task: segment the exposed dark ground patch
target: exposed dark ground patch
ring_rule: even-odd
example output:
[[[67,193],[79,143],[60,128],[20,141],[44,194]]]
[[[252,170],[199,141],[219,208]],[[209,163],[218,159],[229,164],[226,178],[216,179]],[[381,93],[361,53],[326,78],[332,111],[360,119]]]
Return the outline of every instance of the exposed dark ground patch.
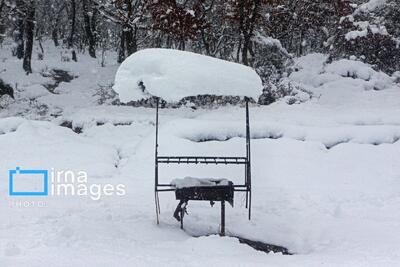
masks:
[[[59,126],[68,128],[72,130],[73,131],[78,134],[82,133],[82,127],[74,127],[72,121],[63,121]]]
[[[261,251],[267,253],[273,252],[274,253],[281,253],[284,255],[293,255],[293,253],[290,253],[288,249],[282,246],[275,245],[266,243],[264,242],[251,240],[246,238],[235,236],[231,236],[227,235],[227,237],[229,237],[237,239],[240,243],[245,244],[258,251]],[[192,236],[197,238],[203,236]]]
[[[75,126],[74,126],[72,121],[67,120],[60,122],[59,126],[68,128],[75,132],[75,133],[80,134],[83,132],[83,127]],[[114,126],[127,126],[132,125],[133,122],[116,122],[118,123],[113,123]],[[102,121],[98,121],[97,123],[96,121],[96,126],[101,126],[105,124],[106,123]]]
[[[338,145],[342,144],[351,143],[355,144],[372,145],[377,146],[385,144],[393,144],[399,141],[400,140],[400,136],[395,136],[394,135],[393,140],[389,141],[375,142],[369,143],[365,142],[365,143],[354,142],[353,143],[351,139],[339,140],[335,142],[327,143],[322,143],[322,146],[323,144],[328,151]],[[231,136],[227,136],[223,138],[217,137],[198,138],[194,138],[184,137],[186,139],[193,142],[199,143],[215,141],[221,142],[230,140],[230,139],[238,137],[239,138],[245,138],[245,137],[239,134],[240,135]],[[261,139],[272,139],[274,140],[286,137],[281,134],[273,135],[275,134],[265,134],[267,135],[262,135],[254,136],[251,138],[252,140]],[[291,139],[303,142],[312,141],[318,141],[316,140],[308,140],[304,138],[292,138],[288,137],[286,138]]]
[[[274,252],[275,253],[281,253],[284,255],[292,255],[287,248],[280,246],[269,244],[263,242],[257,241],[255,241],[248,239],[240,237],[234,237],[238,239],[240,243],[246,244],[255,249],[255,250],[262,251],[266,253]]]
[[[186,137],[185,139],[198,143],[214,141],[227,141],[234,138],[245,138],[245,136],[241,134],[237,135],[231,136],[227,136],[223,138],[214,137],[198,138],[190,138]],[[276,134],[268,134],[264,135],[258,136],[253,136],[250,138],[254,140],[257,139],[279,139],[284,137],[284,136],[280,134],[274,135]]]
[[[133,122],[116,122],[118,123],[113,123],[114,126],[128,126],[132,125]],[[96,121],[96,126],[101,126],[105,124],[107,122],[99,121],[97,123]]]
[[[41,73],[43,77],[49,77],[53,79],[53,82],[47,83],[42,85],[51,93],[56,94],[55,90],[59,85],[60,83],[64,82],[68,83],[72,81],[73,79],[78,77],[72,75],[67,71],[60,69],[53,69],[48,72]]]

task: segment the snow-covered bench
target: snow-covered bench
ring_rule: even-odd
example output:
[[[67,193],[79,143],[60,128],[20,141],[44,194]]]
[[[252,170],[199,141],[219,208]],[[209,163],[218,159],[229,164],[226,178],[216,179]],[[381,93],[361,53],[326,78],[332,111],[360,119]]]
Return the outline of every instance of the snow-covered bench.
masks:
[[[180,201],[175,218],[181,220],[185,212],[187,200],[221,201],[221,235],[225,234],[225,200],[233,204],[234,192],[244,192],[246,196],[246,208],[250,209],[247,217],[251,218],[251,175],[250,152],[249,101],[258,99],[262,92],[263,86],[260,78],[254,70],[246,66],[198,54],[168,49],[146,49],[133,54],[122,63],[116,74],[114,89],[118,94],[121,102],[139,101],[145,99],[156,99],[156,133],[155,156],[155,199],[157,219],[157,225],[159,221],[160,207],[158,192],[175,192],[176,198]],[[176,103],[186,97],[199,96],[205,95],[242,97],[246,103],[246,156],[241,157],[189,156],[158,156],[158,119],[160,102]],[[245,167],[244,184],[235,184],[230,181],[222,179],[189,179],[177,180],[173,183],[160,183],[158,173],[160,164],[219,164],[229,166],[233,164]],[[195,183],[190,186],[184,186],[188,181]]]

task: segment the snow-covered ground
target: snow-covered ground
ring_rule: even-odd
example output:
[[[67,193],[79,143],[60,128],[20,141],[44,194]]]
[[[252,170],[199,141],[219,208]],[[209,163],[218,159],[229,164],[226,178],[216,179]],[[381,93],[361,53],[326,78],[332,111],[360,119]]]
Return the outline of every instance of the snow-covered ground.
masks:
[[[60,52],[49,45],[45,60],[33,62],[35,74],[26,77],[21,70],[21,63],[10,57],[8,47],[0,48],[1,78],[13,85],[18,84],[17,99],[0,112],[0,250],[0,266],[199,266],[210,265],[233,266],[398,266],[400,261],[400,141],[400,89],[387,77],[357,63],[344,62],[326,66],[322,55],[312,55],[298,60],[299,71],[292,74],[291,81],[302,85],[315,95],[309,102],[288,106],[284,100],[268,106],[254,106],[250,107],[252,138],[253,215],[251,222],[246,219],[247,211],[244,207],[244,195],[235,194],[235,208],[227,207],[227,234],[287,247],[293,255],[267,254],[240,243],[234,238],[217,236],[220,212],[217,204],[212,209],[208,203],[188,203],[189,216],[185,217],[185,231],[181,230],[172,215],[177,203],[172,193],[161,194],[161,223],[156,226],[154,200],[154,109],[99,104],[98,87],[112,84],[117,67],[112,54],[103,69],[98,61],[81,54],[78,63],[60,61]],[[244,125],[244,109],[240,107],[222,107],[217,109],[162,109],[160,116],[160,154],[211,155],[225,155],[240,156],[245,154]],[[102,196],[98,201],[87,196],[8,197],[8,170],[18,167],[25,169],[83,170],[87,172],[89,184],[123,184],[127,192],[123,195]],[[219,177],[241,182],[243,171],[237,167],[195,166],[172,166],[160,168],[160,179],[167,183],[176,178],[190,177]],[[38,73],[55,67],[69,71],[76,77],[69,83],[61,83],[52,94],[40,85],[50,81]],[[68,122],[79,134],[59,124]],[[26,201],[34,207],[24,207]]]

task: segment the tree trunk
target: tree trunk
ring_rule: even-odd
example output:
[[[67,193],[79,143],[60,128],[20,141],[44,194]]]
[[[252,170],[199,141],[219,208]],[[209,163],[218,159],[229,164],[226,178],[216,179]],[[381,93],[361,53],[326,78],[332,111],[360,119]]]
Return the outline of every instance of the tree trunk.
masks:
[[[129,56],[137,51],[137,44],[136,35],[137,31],[136,26],[133,30],[132,26],[128,25],[126,27],[127,31],[125,33],[125,37],[126,55]]]
[[[22,15],[25,9],[23,0],[18,0],[15,2],[16,6],[16,27],[15,27],[13,35],[16,46],[15,50],[13,54],[19,59],[22,59],[24,56],[24,20],[23,15]]]
[[[185,39],[182,38],[179,42],[178,46],[178,50],[185,51]]]
[[[91,19],[90,24],[94,39],[95,44],[97,44],[99,41],[99,39],[97,31],[97,20],[98,12],[99,12],[97,8],[93,3],[92,0],[90,2],[93,9],[92,10],[92,15]]]
[[[120,39],[120,43],[118,59],[118,63],[122,63],[125,59],[125,58],[129,56],[137,51],[137,29],[136,27],[132,28],[129,24],[125,24],[122,29]]]
[[[0,44],[2,43],[4,36],[5,31],[5,27],[4,22],[5,18],[1,17],[0,18]],[[2,11],[5,5],[5,0],[2,0],[0,3],[0,16],[2,13]]]
[[[33,45],[34,34],[35,20],[35,0],[30,0],[28,6],[26,10],[26,21],[25,25],[26,33],[26,40],[24,56],[23,63],[23,68],[26,72],[27,74],[32,72],[31,62]]]
[[[76,4],[75,0],[71,0],[71,29],[69,38],[68,43],[68,48],[71,49],[72,56],[72,60],[76,62],[77,60],[76,53],[73,47],[74,43],[75,28],[76,20]]]
[[[2,0],[0,3],[0,15],[5,5],[5,0]]]
[[[251,14],[251,16],[247,16],[245,11],[244,13],[245,6],[244,2],[243,4],[242,2],[239,8],[240,26],[239,27],[243,36],[242,57],[242,62],[243,64],[248,66],[249,62],[248,55],[251,43],[251,39],[254,33],[255,28],[257,23],[257,17],[259,14],[260,9],[261,5],[261,0],[254,0],[254,2],[251,7],[250,5],[248,8],[252,8],[249,13]]]
[[[65,5],[64,3],[58,11],[56,15],[56,17],[55,21],[53,25],[52,34],[52,39],[56,47],[59,46],[58,29],[58,27],[60,20],[61,15],[63,11],[66,7],[66,3]]]
[[[202,29],[201,32],[202,41],[206,52],[206,55],[210,56],[211,55],[210,50],[210,45],[207,40],[206,37],[204,29]]]
[[[243,44],[242,49],[242,63],[247,66],[249,65],[248,55],[249,47],[250,42],[251,38],[250,36],[244,36]]]
[[[118,53],[118,58],[117,62],[120,63],[122,63],[125,59],[125,32],[124,28],[122,28],[120,38],[120,45]]]
[[[54,43],[54,44],[56,47],[59,46],[58,35],[58,29],[56,28],[55,27],[52,31],[52,39]]]
[[[124,21],[121,37],[120,57],[119,57],[118,61],[121,62],[127,57],[136,52],[137,50],[137,27],[130,24],[130,17],[133,16],[133,10],[132,1],[128,0],[124,0],[124,5],[123,9],[127,14],[127,20]],[[123,50],[124,52],[121,51]]]
[[[86,36],[88,40],[89,48],[89,54],[91,57],[96,58],[96,53],[95,48],[96,44],[95,43],[95,39],[92,31],[91,22],[91,17],[89,12],[88,1],[89,0],[82,0],[83,9],[84,25]]]

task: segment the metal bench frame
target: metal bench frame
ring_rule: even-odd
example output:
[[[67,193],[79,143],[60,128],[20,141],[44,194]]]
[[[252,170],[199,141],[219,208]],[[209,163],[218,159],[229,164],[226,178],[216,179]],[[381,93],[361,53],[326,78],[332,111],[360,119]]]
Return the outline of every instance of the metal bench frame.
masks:
[[[250,134],[249,111],[249,99],[245,97],[246,103],[246,156],[244,157],[209,156],[159,156],[158,151],[159,143],[158,145],[159,123],[159,98],[157,98],[156,109],[156,124],[155,122],[156,129],[155,152],[155,185],[154,190],[155,196],[156,216],[157,224],[159,224],[160,205],[159,200],[159,192],[169,192],[177,190],[170,185],[172,184],[165,184],[159,183],[159,164],[203,164],[226,165],[243,165],[245,170],[244,180],[243,184],[234,185],[234,192],[244,192],[246,195],[246,207],[248,210],[248,219],[251,220],[251,199],[252,195],[251,180],[251,157]],[[224,233],[225,218],[222,218],[222,212],[221,213],[221,233]],[[221,203],[221,209],[225,207],[225,203]],[[224,210],[223,214],[225,214]]]

